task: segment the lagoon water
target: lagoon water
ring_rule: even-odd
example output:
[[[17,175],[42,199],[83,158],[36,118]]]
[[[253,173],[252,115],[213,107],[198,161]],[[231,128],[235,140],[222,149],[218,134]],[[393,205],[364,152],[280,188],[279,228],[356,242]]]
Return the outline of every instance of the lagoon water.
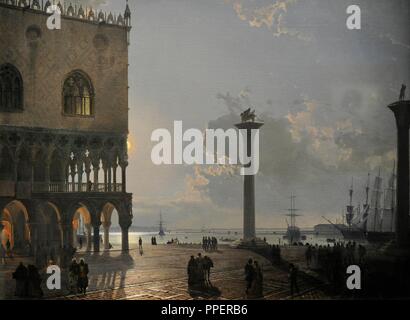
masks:
[[[129,242],[131,247],[135,247],[138,243],[139,237],[143,239],[143,244],[151,244],[151,237],[155,236],[157,240],[157,244],[165,244],[173,239],[178,239],[179,243],[194,244],[198,244],[202,243],[202,239],[204,236],[209,237],[216,237],[219,244],[229,244],[236,240],[240,240],[242,236],[242,232],[237,231],[219,230],[213,231],[173,230],[175,231],[166,232],[165,236],[160,237],[157,232],[129,232]],[[257,232],[257,236],[262,239],[265,238],[269,244],[283,244],[288,242],[282,238],[285,233],[285,230],[276,230],[274,231],[269,231]],[[306,239],[304,243],[308,242],[309,243],[327,245],[326,237],[317,236],[308,232],[306,235]],[[113,246],[116,249],[121,247],[121,232],[112,232],[110,235],[110,242]]]

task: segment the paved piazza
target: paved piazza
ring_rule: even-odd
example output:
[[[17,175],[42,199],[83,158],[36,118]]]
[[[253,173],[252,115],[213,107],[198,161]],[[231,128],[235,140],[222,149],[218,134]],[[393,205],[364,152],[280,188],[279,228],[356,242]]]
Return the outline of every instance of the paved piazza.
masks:
[[[264,293],[265,299],[291,299],[286,272],[274,266],[266,259],[256,254],[246,250],[236,249],[225,246],[221,247],[217,252],[205,253],[197,246],[181,246],[166,245],[152,246],[144,246],[144,255],[140,255],[138,250],[134,249],[130,251],[129,255],[124,255],[117,251],[103,252],[99,254],[91,254],[81,253],[77,254],[77,258],[84,258],[89,263],[90,271],[89,277],[90,281],[89,291],[86,296],[77,296],[69,295],[65,290],[51,294],[47,289],[44,290],[48,299],[75,299],[96,300],[101,299],[158,300],[223,299],[245,299],[244,265],[249,257],[255,258],[263,265],[264,277]],[[188,292],[187,284],[186,267],[190,255],[196,256],[198,252],[209,255],[214,262],[215,268],[212,269],[211,278],[212,284],[220,290],[220,296],[210,296],[194,292]],[[327,296],[318,282],[306,278],[298,280],[301,293],[294,299],[326,299]],[[14,282],[11,278],[12,266],[17,264],[18,258],[7,266],[2,266],[1,281],[6,284],[3,298],[13,299]],[[63,281],[67,276],[63,274]]]

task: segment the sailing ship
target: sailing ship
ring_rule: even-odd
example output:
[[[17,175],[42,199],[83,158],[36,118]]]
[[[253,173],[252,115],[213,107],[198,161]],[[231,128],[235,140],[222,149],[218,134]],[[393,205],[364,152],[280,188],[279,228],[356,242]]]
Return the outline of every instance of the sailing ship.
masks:
[[[375,187],[373,191],[371,204],[374,204],[373,209],[371,206],[368,218],[368,222],[366,225],[366,237],[369,242],[386,242],[393,239],[395,235],[394,228],[395,206],[395,195],[396,197],[395,182],[396,178],[395,171],[395,165],[394,167],[386,188],[382,191],[382,182],[380,176],[380,171],[378,177],[376,177],[375,183]],[[381,201],[383,198],[383,206],[381,206]]]
[[[165,232],[163,226],[162,211],[160,211],[160,215],[159,228],[159,233],[158,233],[161,237],[165,236]]]
[[[353,185],[353,177],[352,179],[351,186],[349,190],[349,203],[346,207],[346,211],[345,215],[346,225],[342,228],[340,230],[345,240],[364,240],[366,235],[363,229],[358,225],[359,221],[356,224],[354,218],[360,216],[360,204],[355,208],[353,205],[353,192],[354,194]],[[368,203],[369,181],[369,174],[368,177],[368,183],[366,186],[366,198],[364,208],[368,208]]]
[[[296,225],[296,217],[301,215],[296,214],[296,210],[297,212],[299,210],[295,208],[295,198],[297,197],[292,194],[290,198],[291,202],[291,207],[287,210],[290,212],[286,216],[290,217],[290,224],[289,224],[286,219],[287,225],[288,223],[286,234],[282,237],[287,240],[288,240],[290,244],[292,244],[296,242],[300,242],[300,240],[302,240],[306,239],[306,237],[301,235],[300,229]]]
[[[369,203],[370,185],[370,175],[369,173],[365,189],[366,197],[363,205],[358,204],[356,208],[353,205],[353,181],[349,191],[349,203],[346,207],[346,211],[345,215],[346,223],[343,227],[337,226],[332,223],[342,234],[345,240],[366,240],[369,242],[386,242],[394,238],[394,222],[396,204],[395,203],[396,192],[395,185],[396,177],[394,164],[393,170],[388,182],[387,188],[383,189],[383,180],[380,171],[374,180],[373,188],[371,191],[370,201]]]

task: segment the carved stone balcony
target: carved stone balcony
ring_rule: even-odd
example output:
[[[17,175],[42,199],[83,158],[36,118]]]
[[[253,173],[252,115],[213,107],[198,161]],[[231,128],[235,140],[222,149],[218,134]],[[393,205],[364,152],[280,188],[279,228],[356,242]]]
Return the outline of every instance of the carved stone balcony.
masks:
[[[119,193],[123,192],[122,184],[118,183],[109,185],[102,183],[95,184],[85,183],[33,183],[32,188],[32,193],[87,193],[111,193],[109,192]]]

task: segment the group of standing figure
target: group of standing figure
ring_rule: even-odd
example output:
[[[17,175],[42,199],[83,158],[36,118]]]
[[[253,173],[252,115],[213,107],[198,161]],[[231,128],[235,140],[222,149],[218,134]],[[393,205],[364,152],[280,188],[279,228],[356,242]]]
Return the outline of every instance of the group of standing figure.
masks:
[[[263,297],[263,272],[257,260],[249,259],[247,264],[246,264],[244,269],[245,271],[246,290],[245,291],[247,297],[258,298]]]
[[[332,283],[337,287],[342,286],[344,281],[346,266],[355,264],[364,265],[366,253],[366,248],[360,244],[358,245],[354,242],[349,241],[347,244],[343,243],[337,243],[333,246],[328,245],[328,246],[309,245],[306,250],[305,254],[306,260],[306,264],[309,268],[322,270],[325,274],[328,281]]]
[[[153,237],[151,237],[151,244],[153,245],[157,245],[157,240],[155,236]]]
[[[202,247],[204,251],[214,251],[218,249],[218,240],[214,237],[203,237],[202,242]]]
[[[76,259],[73,259],[71,264],[69,268],[69,287],[70,293],[76,293],[85,294],[88,287],[89,282],[88,280],[89,268],[87,263],[85,263],[84,259],[80,259],[80,263],[77,263]]]
[[[22,298],[29,297],[35,298],[39,298],[43,296],[43,292],[41,288],[41,282],[42,280],[38,269],[33,265],[24,266],[24,265],[21,261],[12,276],[16,281],[16,285],[15,296]]]
[[[187,268],[188,280],[188,286],[191,288],[195,287],[196,288],[204,288],[211,285],[210,276],[211,268],[213,268],[214,264],[211,258],[207,256],[202,257],[202,253],[198,253],[197,257],[191,256],[190,260],[189,260]]]

